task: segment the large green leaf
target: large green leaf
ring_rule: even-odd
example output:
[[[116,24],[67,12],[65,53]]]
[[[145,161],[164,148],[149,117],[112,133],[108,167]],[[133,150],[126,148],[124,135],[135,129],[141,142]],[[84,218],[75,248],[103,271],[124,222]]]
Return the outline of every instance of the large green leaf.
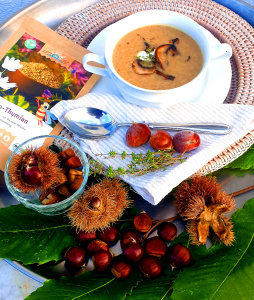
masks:
[[[243,299],[247,300],[253,299],[254,291],[254,243],[253,239],[254,235],[254,198],[245,203],[244,209],[237,210],[232,217],[236,239],[235,246],[229,247],[220,244],[216,244],[209,249],[206,254],[202,253],[198,254],[195,252],[197,247],[190,246],[191,251],[196,253],[195,260],[192,266],[180,273],[174,284],[173,292],[171,296],[174,300],[183,299],[200,299],[204,300],[209,299],[226,299],[235,300]]]
[[[252,145],[248,150],[235,160],[223,168],[228,169],[234,169],[245,170],[254,169],[254,145]]]
[[[76,246],[75,232],[70,223],[69,219],[63,215],[59,216],[45,216],[26,208],[21,204],[0,209],[0,257],[23,262],[25,264],[32,264],[34,263],[43,264],[50,261],[57,261],[63,259],[64,253],[70,246]],[[138,211],[133,207],[128,209],[127,208],[124,215],[118,225],[120,227],[131,219]]]
[[[228,299],[232,300],[237,299],[253,299],[254,291],[254,244],[253,240],[254,224],[254,199],[250,199],[245,205],[243,209],[239,209],[232,217],[234,228],[236,235],[236,241],[234,246],[228,247],[218,244],[213,245],[208,251],[205,246],[194,246],[188,244],[188,236],[186,232],[180,235],[173,243],[178,243],[186,245],[190,248],[193,258],[193,263],[182,271],[178,270],[172,271],[165,262],[163,275],[154,280],[144,279],[140,280],[138,273],[132,273],[131,277],[122,281],[107,275],[102,275],[95,272],[89,272],[74,278],[64,278],[57,280],[49,280],[39,289],[26,299],[30,300],[36,299],[62,299],[66,300],[79,299],[112,299],[117,300],[124,299],[126,294],[131,295],[126,299],[136,299],[134,300],[151,299],[155,300],[164,299],[184,299],[200,299],[204,300],[209,299]]]
[[[75,244],[75,238],[67,218],[60,216],[49,217],[49,216],[42,215],[32,210],[26,208],[21,204],[0,209],[0,257],[15,260],[21,261],[25,264],[31,264],[35,263],[42,264],[51,261],[57,261],[63,258],[64,251],[69,247]]]
[[[126,295],[131,293],[133,288],[137,285],[140,278],[137,273],[132,273],[130,277],[126,280],[116,278],[110,275],[99,274],[94,271],[90,272],[86,272],[79,276],[76,276],[72,278],[67,277],[63,277],[58,280],[49,280],[45,282],[43,286],[26,298],[26,300],[45,300],[49,299],[60,300],[71,300],[78,299],[83,300],[87,299],[92,300],[102,300],[112,299],[116,300],[125,299]]]
[[[104,275],[93,272],[87,272],[79,276],[71,277],[63,277],[57,280],[49,280],[40,288],[27,298],[28,300],[39,299],[61,299],[65,300],[80,299],[111,299],[118,300],[127,298],[139,300],[144,299],[172,299],[176,300],[181,299],[200,299],[204,300],[209,299],[226,299],[235,300],[244,299],[246,300],[253,299],[254,291],[254,243],[253,239],[254,235],[254,198],[245,203],[244,209],[240,209],[233,214],[232,219],[236,236],[235,246],[229,247],[220,244],[216,244],[207,250],[205,246],[194,246],[188,244],[188,236],[186,232],[180,235],[173,243],[187,244],[191,251],[193,258],[193,263],[182,271],[178,270],[173,271],[164,263],[164,274],[155,280],[141,279],[139,272],[133,272],[130,278],[123,280],[119,280],[110,275]],[[7,223],[11,223],[12,217],[15,219],[18,212],[17,209],[6,208],[4,213],[0,214],[0,227]],[[40,218],[49,218],[35,214],[39,217],[34,219],[34,223],[28,219],[28,229],[23,225],[23,230],[30,232],[32,227],[36,231],[40,232]],[[48,234],[59,225],[70,229],[68,224],[62,219],[57,225],[44,227]],[[20,220],[24,221],[24,216],[31,216],[31,212],[24,208],[19,208],[20,214],[24,213]],[[10,233],[19,230],[20,225],[18,221],[18,226],[13,224],[7,236],[10,240]],[[38,250],[38,245],[36,244],[30,248]],[[52,249],[45,249],[46,253]],[[57,218],[52,218],[56,223]],[[3,241],[0,234],[0,242]],[[33,238],[29,241],[33,244]],[[49,223],[45,220],[44,225]],[[23,243],[25,236],[21,240]],[[29,254],[32,255],[32,249]],[[56,248],[56,252],[60,252]],[[23,249],[22,252],[27,251]]]

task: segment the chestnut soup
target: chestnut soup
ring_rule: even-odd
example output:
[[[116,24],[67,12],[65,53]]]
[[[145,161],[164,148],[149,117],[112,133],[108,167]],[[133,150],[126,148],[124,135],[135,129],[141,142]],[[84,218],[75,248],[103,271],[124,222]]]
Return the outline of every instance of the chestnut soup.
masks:
[[[128,82],[134,85],[145,89],[154,90],[163,90],[175,88],[183,85],[189,82],[197,76],[201,70],[203,65],[203,54],[198,44],[190,36],[176,28],[164,25],[149,25],[137,29],[130,32],[121,38],[116,45],[113,52],[113,65],[117,73]]]

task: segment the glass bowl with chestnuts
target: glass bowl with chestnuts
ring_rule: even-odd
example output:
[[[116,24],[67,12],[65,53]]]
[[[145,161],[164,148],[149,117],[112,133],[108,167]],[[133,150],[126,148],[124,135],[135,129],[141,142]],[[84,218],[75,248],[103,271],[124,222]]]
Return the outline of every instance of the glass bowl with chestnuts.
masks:
[[[60,136],[48,135],[43,135],[32,138],[24,142],[17,147],[10,156],[6,164],[4,175],[7,188],[14,198],[25,206],[38,212],[45,215],[57,215],[66,212],[84,191],[87,181],[89,173],[89,166],[87,158],[85,154],[79,146],[73,141]]]

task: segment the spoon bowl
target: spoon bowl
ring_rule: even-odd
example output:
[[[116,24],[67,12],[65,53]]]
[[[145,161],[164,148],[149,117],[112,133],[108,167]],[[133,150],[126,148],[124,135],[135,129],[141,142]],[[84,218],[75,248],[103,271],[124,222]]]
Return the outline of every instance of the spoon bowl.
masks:
[[[118,127],[119,126],[112,117],[111,115],[104,111],[96,108],[90,107],[85,108],[79,108],[71,110],[67,112],[64,118],[65,125],[67,129],[81,137],[89,139],[100,139],[105,138],[113,134]],[[127,125],[125,126],[130,126],[131,124]]]
[[[71,110],[67,112],[64,118],[64,123],[66,128],[70,131],[79,136],[83,138],[90,139],[100,139],[108,137],[115,132],[118,127],[129,126],[133,123],[122,123],[120,124],[115,121],[111,115],[104,111],[96,108],[90,107],[83,107]],[[212,123],[200,124],[195,123],[189,124],[148,123],[147,126],[152,129],[160,129],[177,131],[182,130],[192,130],[199,133],[214,134],[227,134],[231,132],[231,127],[226,124],[210,124]]]

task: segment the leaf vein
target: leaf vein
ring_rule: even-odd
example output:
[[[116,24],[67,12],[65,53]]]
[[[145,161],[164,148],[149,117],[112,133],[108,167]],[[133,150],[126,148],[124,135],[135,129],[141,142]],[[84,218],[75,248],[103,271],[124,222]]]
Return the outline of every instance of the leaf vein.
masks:
[[[171,286],[162,297],[161,300],[163,300],[167,295],[172,288]]]
[[[47,230],[58,229],[66,227],[71,227],[71,225],[65,224],[67,225],[63,225],[55,227],[41,228],[33,229],[35,228],[31,229],[21,229],[13,230],[7,231],[9,230],[3,231],[0,230],[0,234],[3,233],[10,233],[25,232],[31,232],[42,231]]]
[[[232,268],[221,283],[215,291],[213,295],[212,295],[210,299],[212,299],[219,290],[220,288],[224,283],[229,276],[239,263],[243,257],[250,246],[251,243],[254,237],[254,235],[253,233],[249,243],[248,244],[245,250],[239,258]]]
[[[97,287],[91,290],[76,297],[71,300],[77,299],[87,294],[97,290],[105,286],[115,280],[115,278],[112,279],[104,284]]]

